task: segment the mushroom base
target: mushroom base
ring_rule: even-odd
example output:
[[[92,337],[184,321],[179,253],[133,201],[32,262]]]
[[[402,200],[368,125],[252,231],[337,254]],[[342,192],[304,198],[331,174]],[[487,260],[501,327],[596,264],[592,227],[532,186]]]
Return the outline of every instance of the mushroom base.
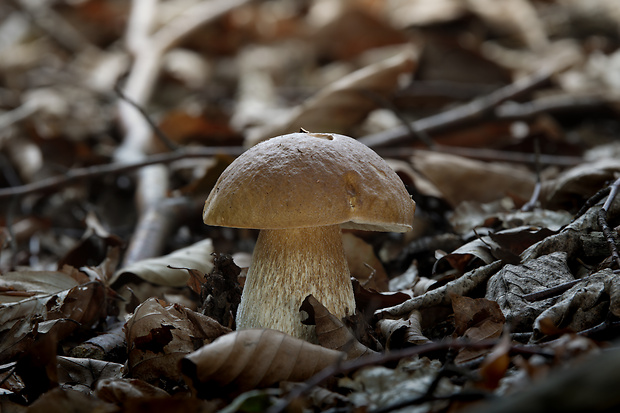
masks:
[[[303,326],[299,309],[304,299],[311,294],[335,316],[342,317],[353,314],[355,310],[355,303],[350,275],[343,247],[340,226],[334,225],[319,227],[270,230],[261,230],[254,250],[252,264],[248,271],[244,288],[236,319],[237,329],[258,328],[272,328],[312,342],[316,342],[315,326]]]

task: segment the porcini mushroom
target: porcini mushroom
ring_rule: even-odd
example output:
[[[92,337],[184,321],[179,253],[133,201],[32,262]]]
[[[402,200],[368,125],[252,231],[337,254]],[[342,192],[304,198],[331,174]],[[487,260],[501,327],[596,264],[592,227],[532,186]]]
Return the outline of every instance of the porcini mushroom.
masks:
[[[229,165],[219,178],[205,203],[203,218],[207,225],[260,229],[236,318],[237,328],[272,328],[309,341],[316,341],[314,328],[301,324],[300,305],[310,293],[335,316],[342,317],[355,313],[355,300],[342,242],[341,227],[375,231],[406,232],[412,228],[415,205],[399,177],[378,154],[352,138],[335,134],[299,132],[272,138],[249,149]]]

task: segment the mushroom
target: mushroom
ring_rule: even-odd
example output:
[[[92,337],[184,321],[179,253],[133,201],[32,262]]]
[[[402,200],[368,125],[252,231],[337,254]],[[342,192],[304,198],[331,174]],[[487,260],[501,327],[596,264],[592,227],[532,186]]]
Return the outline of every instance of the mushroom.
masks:
[[[341,227],[375,231],[406,232],[412,228],[415,205],[400,179],[382,158],[366,146],[347,136],[324,133],[311,133],[303,131],[269,139],[249,149],[231,163],[219,178],[205,203],[203,218],[207,225],[260,229],[236,318],[237,329],[272,328],[309,341],[316,341],[314,327],[303,325],[299,309],[304,299],[311,294],[333,314],[341,318],[355,313],[355,303],[350,275],[342,244]]]

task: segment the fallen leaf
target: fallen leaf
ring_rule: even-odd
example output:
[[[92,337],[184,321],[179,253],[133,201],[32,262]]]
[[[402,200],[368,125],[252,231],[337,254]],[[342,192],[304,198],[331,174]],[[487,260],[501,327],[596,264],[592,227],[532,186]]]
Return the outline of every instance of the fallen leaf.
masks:
[[[506,265],[495,275],[489,280],[485,297],[498,303],[512,331],[516,332],[531,331],[533,321],[547,308],[555,302],[557,298],[549,298],[545,300],[530,302],[524,299],[524,295],[544,290],[574,279],[567,264],[567,256],[565,252],[557,252],[517,265]]]
[[[348,265],[351,275],[359,281],[364,288],[379,291],[388,291],[388,280],[387,275],[381,261],[377,258],[371,245],[366,242],[362,239],[350,233],[345,232],[342,236],[345,253]]]
[[[362,68],[342,78],[328,86],[293,110],[286,120],[276,124],[267,126],[251,132],[246,139],[246,146],[252,146],[270,137],[296,132],[303,128],[310,131],[329,131],[333,133],[346,133],[347,129],[357,124],[378,105],[372,96],[384,97],[396,91],[400,75],[409,74],[414,70],[415,53],[411,48],[406,51],[389,59]]]
[[[562,332],[578,332],[595,326],[604,322],[610,311],[610,301],[614,303],[616,308],[619,301],[618,291],[620,291],[618,278],[611,269],[607,268],[588,277],[562,294],[553,305],[546,308],[536,319],[533,326],[534,334],[531,341],[538,341],[551,335],[556,335]]]
[[[494,346],[490,353],[485,358],[479,370],[481,380],[481,384],[484,388],[492,390],[498,388],[500,381],[500,379],[504,377],[510,364],[510,357],[509,352],[511,348],[510,335],[506,334],[500,340],[498,344]]]
[[[308,313],[309,317],[303,324],[314,324],[315,326],[318,343],[323,347],[344,352],[348,360],[354,359],[371,354],[377,353],[360,342],[339,318],[330,313],[318,300],[310,294],[302,303],[300,310]]]
[[[189,246],[175,251],[167,255],[159,257],[142,260],[120,269],[115,274],[109,281],[110,285],[116,283],[121,277],[129,275],[135,275],[146,281],[159,285],[175,287],[181,287],[186,285],[190,274],[184,269],[189,267],[200,271],[203,273],[210,273],[213,267],[211,255],[213,251],[212,241],[209,238]]]
[[[432,182],[443,195],[444,199],[454,207],[465,201],[475,201],[481,203],[487,203],[510,195],[522,200],[530,199],[535,183],[534,175],[526,169],[500,163],[485,162],[469,159],[455,155],[443,153],[419,150],[415,152],[412,161],[414,168]]]
[[[235,395],[251,389],[267,387],[281,381],[304,381],[325,368],[342,360],[345,355],[341,352],[325,348],[291,336],[276,330],[264,329],[248,329],[227,334],[183,358],[181,362],[181,369],[184,375],[202,397],[221,397],[225,395]]]
[[[395,319],[391,318],[383,318],[377,322],[377,327],[386,339],[386,346],[388,349],[401,348],[407,345],[422,345],[431,341],[423,334],[421,323],[421,313],[418,311],[412,311],[408,317]]]
[[[150,383],[164,383],[168,380],[172,382],[180,381],[181,377],[178,363],[181,358],[205,344],[209,343],[221,335],[231,331],[220,325],[217,321],[187,309],[179,305],[169,305],[152,297],[137,307],[134,314],[128,321],[126,327],[126,333],[128,348],[128,365],[130,374],[134,378],[138,378]]]

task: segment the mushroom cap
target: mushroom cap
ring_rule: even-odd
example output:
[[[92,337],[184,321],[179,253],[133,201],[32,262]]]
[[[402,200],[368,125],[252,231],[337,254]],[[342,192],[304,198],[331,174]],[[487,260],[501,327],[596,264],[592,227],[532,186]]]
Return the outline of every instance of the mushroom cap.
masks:
[[[231,163],[219,178],[206,201],[203,216],[204,222],[209,225],[243,228],[268,229],[300,228],[341,224],[345,228],[380,231],[405,232],[411,229],[414,216],[415,204],[399,177],[380,156],[363,144],[352,138],[336,134],[299,132],[272,138],[249,149]]]

